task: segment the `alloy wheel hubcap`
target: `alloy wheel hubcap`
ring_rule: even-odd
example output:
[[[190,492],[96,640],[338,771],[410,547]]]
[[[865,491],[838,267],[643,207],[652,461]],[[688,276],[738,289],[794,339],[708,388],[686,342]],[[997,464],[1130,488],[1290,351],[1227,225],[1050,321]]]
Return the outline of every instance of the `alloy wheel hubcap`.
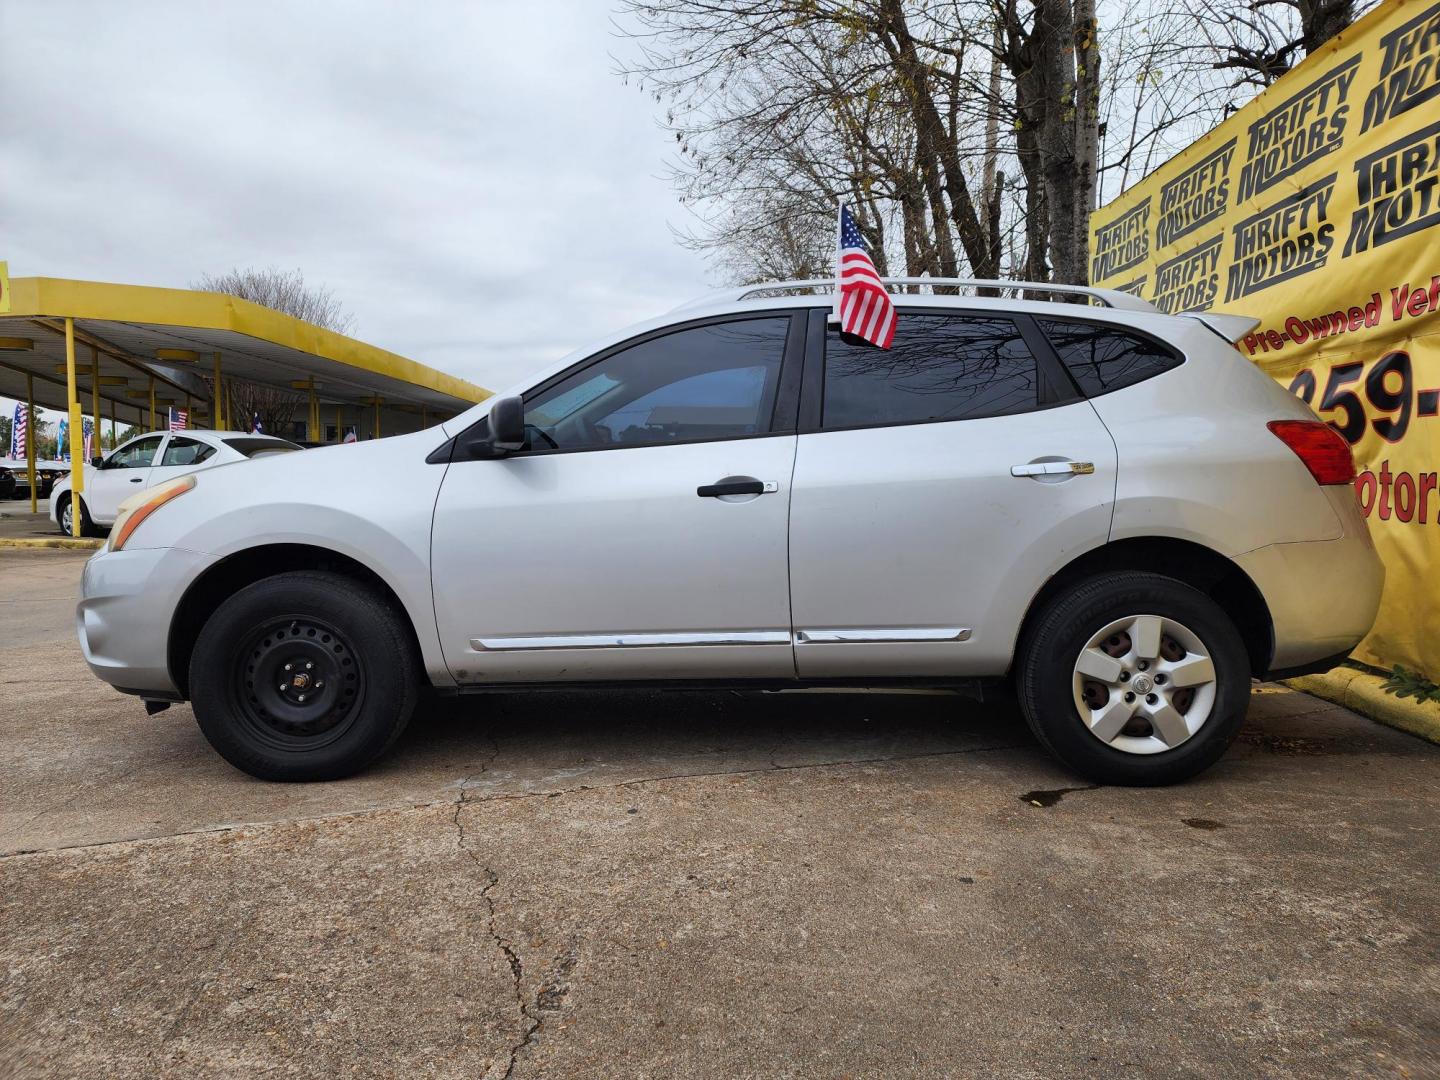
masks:
[[[1217,688],[1215,666],[1202,640],[1179,621],[1157,615],[1141,614],[1115,620],[1092,635],[1080,653],[1073,670],[1073,697],[1080,716],[1093,736],[1114,749],[1131,754],[1152,754],[1175,748],[1196,734],[1213,713]]]

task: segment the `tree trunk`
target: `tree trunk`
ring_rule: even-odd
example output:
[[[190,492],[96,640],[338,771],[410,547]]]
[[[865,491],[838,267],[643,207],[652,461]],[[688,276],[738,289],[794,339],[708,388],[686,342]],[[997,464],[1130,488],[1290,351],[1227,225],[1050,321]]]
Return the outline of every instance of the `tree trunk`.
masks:
[[[1302,30],[1301,43],[1306,56],[1312,54],[1329,39],[1351,24],[1354,18],[1355,0],[1300,0],[1297,5],[1301,19]]]
[[[1098,28],[1095,11],[1095,0],[1075,0],[1074,10],[1075,118],[1076,159],[1075,182],[1075,246],[1078,259],[1074,284],[1088,284],[1088,219],[1096,204],[1099,148],[1099,67]]]
[[[1035,21],[1029,41],[1033,94],[1023,105],[1035,118],[1036,140],[1049,220],[1048,247],[1054,278],[1063,283],[1075,283],[1083,271],[1083,251],[1078,245],[1076,182],[1077,173],[1074,44],[1075,32],[1070,0],[1036,0]]]
[[[998,272],[998,253],[991,250],[962,168],[958,147],[947,131],[930,88],[929,70],[920,57],[917,45],[909,30],[901,0],[881,0],[878,36],[891,55],[912,115],[922,174],[937,222],[942,219],[943,201],[937,205],[935,198],[937,191],[948,198],[948,212],[973,273],[980,277],[995,277]],[[947,230],[936,227],[937,242]]]

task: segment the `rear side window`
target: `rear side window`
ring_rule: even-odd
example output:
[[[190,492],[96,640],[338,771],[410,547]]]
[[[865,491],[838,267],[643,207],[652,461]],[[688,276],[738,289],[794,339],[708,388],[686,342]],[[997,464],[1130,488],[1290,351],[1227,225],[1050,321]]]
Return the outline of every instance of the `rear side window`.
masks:
[[[1087,397],[1093,397],[1138,383],[1179,365],[1182,359],[1170,350],[1150,340],[1127,333],[1116,328],[1092,323],[1040,320],[1041,327],[1071,374]]]
[[[834,329],[827,334],[822,427],[837,428],[970,419],[1011,414],[1036,409],[1039,397],[1036,363],[1016,324],[1010,319],[903,313],[898,320],[892,347],[886,350],[847,341]]]
[[[176,436],[172,436],[160,463],[162,467],[195,465],[204,462],[216,452],[214,447],[196,440]]]
[[[224,439],[226,445],[236,450],[245,456],[251,458],[264,454],[290,452],[303,449],[295,444],[283,440],[272,438],[237,437]]]

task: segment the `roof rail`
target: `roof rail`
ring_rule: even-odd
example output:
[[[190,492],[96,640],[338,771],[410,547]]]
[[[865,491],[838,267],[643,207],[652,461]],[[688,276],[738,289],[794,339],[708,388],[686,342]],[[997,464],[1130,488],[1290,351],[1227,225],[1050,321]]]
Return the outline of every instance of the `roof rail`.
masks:
[[[1065,284],[1009,280],[906,276],[902,277],[885,277],[881,280],[888,286],[980,287],[1071,294],[1096,299],[1112,309],[1154,312],[1159,310],[1149,302],[1137,296],[1117,290]],[[825,278],[758,283],[712,293],[697,297],[678,306],[675,310],[713,304],[736,302],[767,293],[804,291],[833,292],[836,279]]]

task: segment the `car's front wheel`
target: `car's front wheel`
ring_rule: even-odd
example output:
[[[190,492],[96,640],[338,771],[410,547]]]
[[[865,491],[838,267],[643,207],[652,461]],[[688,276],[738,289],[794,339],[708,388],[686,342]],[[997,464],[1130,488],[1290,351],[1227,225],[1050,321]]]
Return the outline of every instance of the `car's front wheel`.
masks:
[[[58,512],[60,531],[64,536],[73,536],[73,516],[77,502],[81,518],[79,535],[86,537],[93,537],[99,534],[93,522],[83,499],[72,495],[66,495],[60,506]]]
[[[273,576],[246,587],[223,602],[205,624],[196,641],[189,672],[192,703],[199,726],[209,742],[233,766],[262,779],[282,781],[334,780],[359,772],[386,751],[404,730],[416,705],[422,679],[415,647],[404,616],[384,597],[357,580],[327,571],[296,571]]]
[[[1191,777],[1215,762],[1234,739],[1248,708],[1251,672],[1243,641],[1227,613],[1205,594],[1177,580],[1153,573],[1109,573],[1086,580],[1050,601],[1026,633],[1016,661],[1016,688],[1025,717],[1040,741],[1071,769],[1097,782],[1134,785],[1168,784]]]

